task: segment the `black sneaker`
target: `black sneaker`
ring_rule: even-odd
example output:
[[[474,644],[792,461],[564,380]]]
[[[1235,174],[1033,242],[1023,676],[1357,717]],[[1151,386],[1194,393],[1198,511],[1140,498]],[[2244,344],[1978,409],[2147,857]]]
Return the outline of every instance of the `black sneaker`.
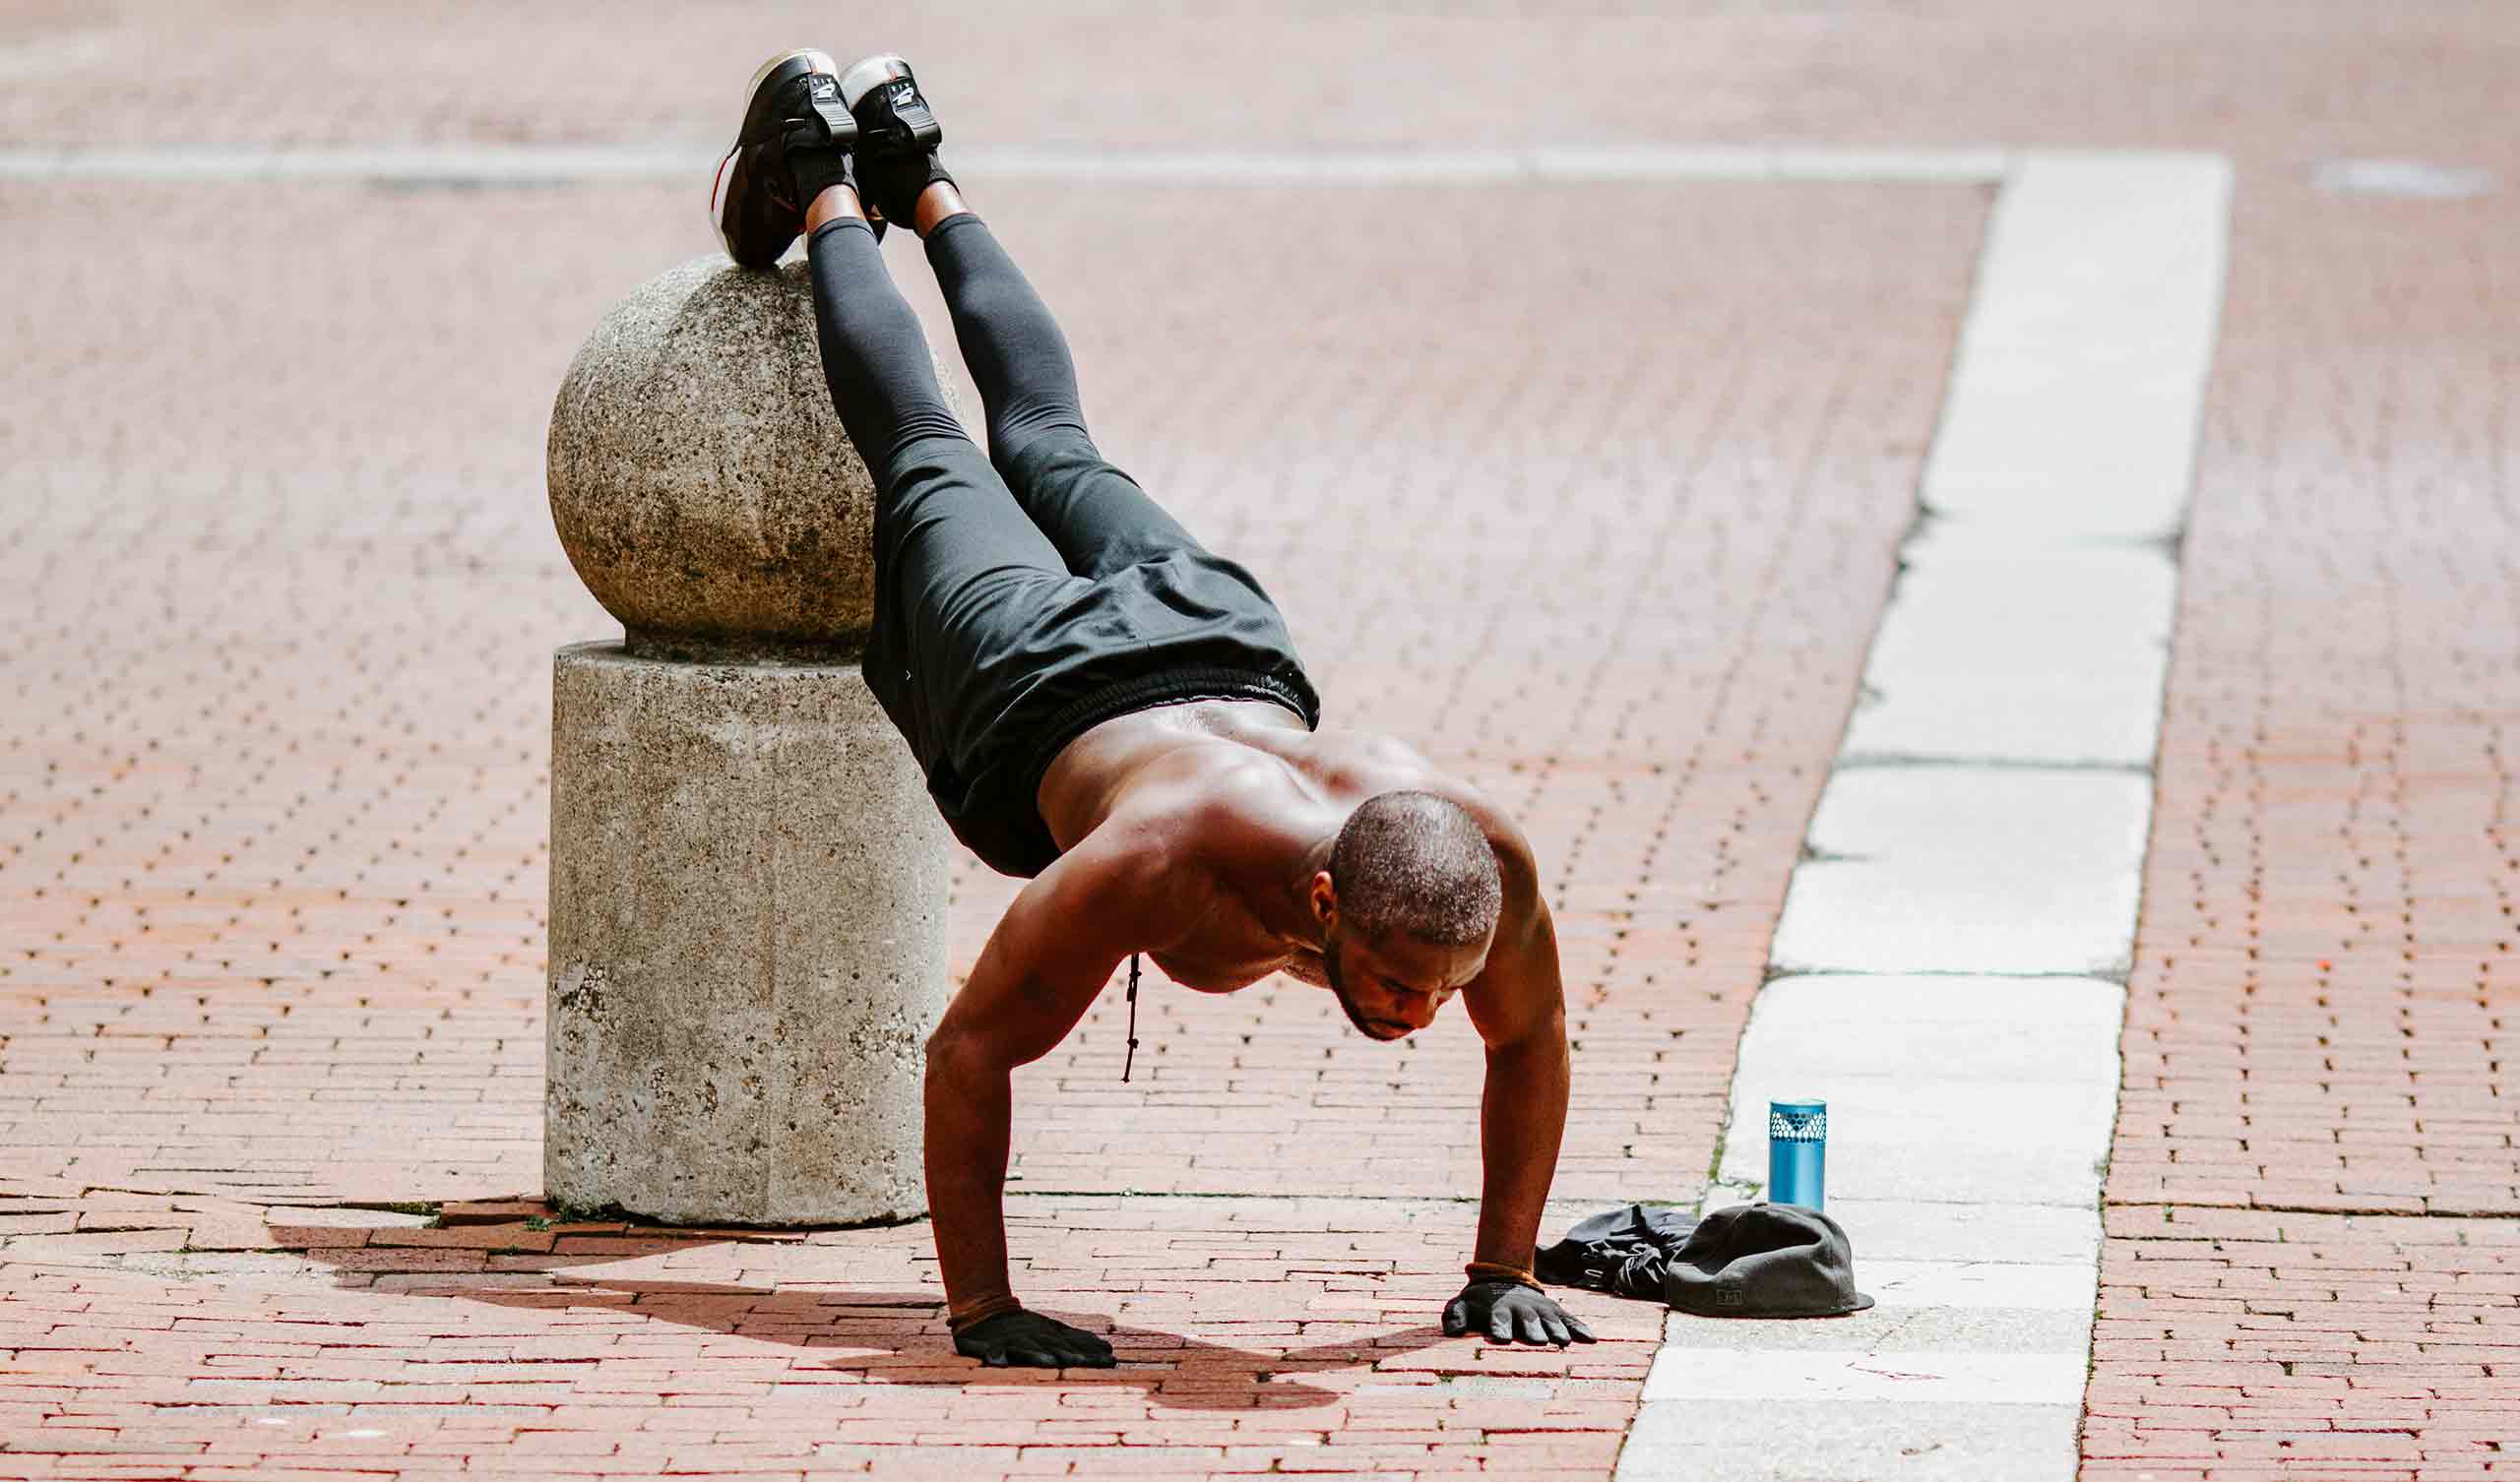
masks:
[[[954,179],[935,158],[942,136],[941,125],[919,90],[909,64],[898,55],[882,54],[861,59],[840,75],[841,101],[853,116],[859,131],[855,152],[861,197],[885,218],[912,227],[917,199],[930,183]]]
[[[738,265],[762,270],[773,266],[803,229],[805,212],[820,191],[832,184],[852,184],[850,149],[858,135],[855,122],[841,100],[837,69],[828,52],[799,48],[776,55],[757,70],[748,89],[743,124],[713,184],[712,208],[725,250]]]

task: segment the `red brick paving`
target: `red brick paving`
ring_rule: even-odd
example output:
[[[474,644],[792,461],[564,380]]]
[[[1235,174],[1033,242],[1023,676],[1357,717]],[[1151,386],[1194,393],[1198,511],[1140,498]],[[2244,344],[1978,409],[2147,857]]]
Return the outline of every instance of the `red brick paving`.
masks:
[[[2520,1122],[2511,1055],[2520,1001],[2520,837],[2511,821],[2520,624],[2508,599],[2520,555],[2509,509],[2520,308],[2490,247],[2520,229],[2514,197],[2422,205],[2328,197],[2263,178],[2241,190],[2221,363],[2209,401],[2125,1049],[2126,1088],[2108,1189],[2110,1230],[2085,1444],[2089,1475],[2226,1479],[2267,1475],[2458,1478],[2520,1475]]]
[[[88,1235],[32,1240],[12,1254],[16,1300],[0,1309],[0,1346],[16,1347],[0,1410],[26,1422],[0,1451],[0,1471],[40,1449],[69,1476],[88,1460],[385,1465],[403,1475],[636,1475],[743,1467],[776,1475],[1030,1475],[1066,1470],[1241,1475],[1265,1471],[1523,1472],[1527,1457],[1598,1476],[1616,1448],[1661,1327],[1652,1308],[1596,1300],[1603,1343],[1558,1353],[1443,1340],[1426,1320],[1458,1283],[1457,1206],[1417,1201],[1018,1199],[1017,1237],[1037,1305],[1110,1331],[1122,1367],[1097,1376],[983,1372],[950,1356],[924,1242],[885,1230],[684,1239],[613,1225],[275,1228],[304,1249],[219,1253],[255,1233],[171,1232],[191,1250],[147,1256]],[[479,1249],[414,1247],[408,1242],[452,1232]]]
[[[657,0],[621,0],[598,10],[457,0],[423,9],[360,8],[320,0],[258,0],[247,23],[208,25],[169,0],[131,0],[108,11],[78,0],[19,0],[0,21],[14,86],[0,93],[0,140],[56,145],[158,143],[170,116],[220,144],[354,145],[722,139],[742,79],[775,48],[819,43],[846,57],[891,47],[920,64],[958,140],[997,146],[1199,147],[1675,142],[2155,147],[2225,150],[2291,170],[2326,154],[2466,157],[2496,153],[2520,37],[2493,3],[2402,4],[2376,0],[2117,0],[2109,4],[1881,0],[1780,6],[1764,0],[1692,0],[1692,4],[1153,6],[1111,0],[1048,7],[871,0],[846,8],[789,0],[701,11]],[[363,107],[305,82],[310,57],[389,62],[398,107]],[[97,107],[95,90],[121,74],[145,55],[155,110]]]
[[[548,648],[609,627],[563,567],[536,493],[544,389],[603,301],[693,235],[680,192],[404,194],[201,186],[191,196],[219,241],[140,244],[140,264],[80,257],[112,192],[84,186],[28,224],[54,278],[31,342],[86,346],[30,391],[62,409],[24,438],[41,499],[11,542],[42,658],[15,666],[12,698],[43,727],[9,735],[12,913],[28,930],[3,982],[45,997],[10,1042],[19,1176],[270,1199],[486,1198],[535,1186]],[[1342,720],[1408,734],[1514,805],[1553,869],[1584,1081],[1563,1193],[1689,1195],[1709,1157],[1734,1035],[1904,516],[1981,214],[1975,192],[1895,187],[1716,187],[1656,192],[1585,241],[1426,231],[1398,217],[1315,241],[1284,191],[1153,192],[1140,218],[1007,189],[1007,233],[1071,319],[1105,443],[1211,539],[1268,575]],[[1317,989],[1266,989],[1225,1000],[1166,993],[1149,1003],[1140,1084],[1116,1085],[1115,1027],[1100,1015],[1026,1082],[1045,1111],[1016,1170],[1037,1189],[1457,1195],[1470,1184],[1476,1041],[1459,1022],[1399,1053],[1348,1038]],[[177,383],[207,366],[223,404],[178,400],[212,478],[163,481],[128,456],[131,365]],[[1239,378],[1220,375],[1213,341],[1111,313],[1141,272],[1181,283],[1176,323],[1228,340]],[[496,272],[522,234],[556,243],[592,200],[625,226],[526,272]],[[1404,1143],[1356,1159],[1288,1159],[1369,1110]],[[962,872],[957,953],[971,956],[1013,884]],[[1687,276],[1607,278],[1591,254],[1643,258],[1685,235]],[[160,296],[99,323],[106,282],[135,278]],[[108,571],[145,575],[152,605],[73,565],[104,547]],[[184,316],[210,300],[229,319],[304,320],[304,339]],[[1480,197],[1429,195],[1425,218],[1477,222]],[[1443,570],[1435,583],[1393,581],[1389,551]],[[320,261],[286,261],[291,242],[322,229],[335,245]],[[420,307],[412,286],[453,283],[465,293]],[[1125,264],[1101,249],[1117,229],[1136,243]]]
[[[641,1438],[677,1437],[683,1462],[802,1473],[823,1460],[766,1453],[824,1421],[801,1403],[719,1435],[731,1396],[664,1390],[750,1336],[643,1319],[599,1382],[567,1405],[517,1389],[466,1404],[498,1342],[558,1340],[616,1313],[472,1301],[496,1281],[550,1295],[550,1271],[347,1271],[293,1253],[177,1255],[176,1241],[346,1249],[321,1206],[257,1235],[259,1201],[499,1196],[531,1185],[539,1006],[542,650],[603,628],[562,566],[534,488],[540,406],[579,332],[619,287],[706,244],[683,192],[151,191],[177,232],[135,230],[131,189],[9,189],[14,302],[0,554],[13,646],[0,677],[0,1239],[79,1242],[0,1271],[0,1324],[133,1334],[106,1359],[0,1345],[0,1437],[41,1426],[43,1452],[0,1451],[0,1475],[223,1475],[220,1464],[588,1470],[609,1418],[634,1471],[664,1464]],[[2111,1187],[2086,1472],[2163,1478],[2504,1475],[2517,1434],[2508,1030],[2512,299],[2502,268],[2520,163],[2499,127],[2520,34],[2500,8],[2280,0],[2071,6],[1967,3],[1480,14],[857,8],[851,27],[924,58],[966,140],[1002,144],[1502,143],[1528,138],[1531,57],[1587,94],[1570,126],[1614,141],[2141,145],[2227,150],[2241,164],[2229,342],[2211,389]],[[1359,719],[1399,683],[1489,780],[1514,781],[1556,861],[1587,1077],[1561,1192],[1615,1192],[1702,1167],[1747,982],[1844,670],[1931,400],[1975,217],[1937,192],[1626,191],[1605,216],[1586,197],[1419,194],[1434,216],[1386,220],[1292,191],[1137,193],[1124,222],[1011,189],[998,216],[1078,331],[1104,439],[1201,528],[1263,568]],[[256,27],[39,0],[0,16],[0,141],[133,142],[177,115],[217,143],[715,138],[722,84],[829,14],[758,7],[705,26],[638,8],[311,16],[274,5]],[[1115,1100],[1112,1026],[1099,1019],[1029,1085],[1032,1186],[1206,1188],[1318,1167],[1333,1109],[1442,1129],[1467,1060],[1452,1041],[1367,1062],[1293,989],[1272,1006],[1157,997],[1161,1081]],[[1600,679],[1669,678],[1610,749],[1551,635],[1621,636],[1574,554],[1617,486],[1687,489],[1671,620]],[[1181,1407],[1099,1432],[1107,1387],[960,1384],[1005,1470],[1118,1469],[1109,1447],[1208,1446]],[[1327,520],[1389,500],[1409,537],[1561,563],[1511,611],[1471,600],[1418,626],[1361,539],[1318,559]],[[1231,1235],[1233,1202],[1022,1200],[1035,1268],[1082,1316],[1173,1210]],[[220,1377],[320,1356],[288,1330],[322,1306],[343,1353],[463,1381],[392,1386],[399,1404],[263,1404],[283,1381]],[[841,1279],[766,1281],[772,1318],[802,1292],[865,1366],[908,1316],[819,1311],[831,1290],[926,1292],[913,1230],[874,1237]],[[2497,167],[2503,195],[2484,203],[2349,200],[2303,189],[2317,160],[2358,154]],[[1435,1425],[1356,1373],[1303,1376],[1377,1463],[1440,1475]],[[1210,1285],[1130,1320],[1265,1358],[1209,1388],[1251,1395],[1296,1341],[1208,1331]],[[300,82],[305,56],[389,55],[407,106],[356,111]],[[1848,526],[1829,555],[1766,523],[1761,493],[1808,484]],[[1445,1279],[1443,1261],[1380,1239],[1309,1281]],[[1272,1129],[1217,1164],[1121,1156],[1224,1127]],[[1658,727],[1696,738],[1685,788],[1635,766]],[[1606,454],[1537,425],[1607,393]],[[1633,1378],[1543,1379],[1548,1403],[1624,1404]],[[1490,1356],[1458,1344],[1413,1390],[1489,1383]],[[1002,887],[965,873],[955,919],[966,957]],[[1761,550],[1788,587],[1749,623],[1733,594]],[[155,107],[94,106],[139,43]],[[672,1256],[728,1286],[754,1248],[715,1241]],[[890,1445],[883,1463],[968,1475],[971,1452]],[[175,1237],[148,1197],[81,1192],[201,1187]],[[1442,1149],[1389,1174],[1451,1193],[1461,1159]],[[933,1418],[940,1387],[873,1387],[840,1381]],[[1845,396],[1828,414],[1800,392],[1843,354]],[[1370,1222],[1420,1233],[1467,1212],[1433,1204]],[[1093,53],[1168,58],[1085,87]],[[1138,1222],[1080,1256],[1056,1225]],[[1503,1428],[1471,1460],[1537,1470]],[[1235,1065],[1191,1070],[1221,1037],[1254,1036]],[[226,1333],[192,1339],[175,1311],[208,1307]],[[1402,1339],[1427,1309],[1403,1300],[1376,1333]],[[202,1383],[212,1406],[128,1397]],[[1392,263],[1440,246],[1423,282]],[[1267,1441],[1282,1467],[1329,1452]]]
[[[1023,1081],[1016,1246],[1028,1297],[1113,1332],[1129,1365],[1113,1377],[978,1376],[943,1339],[923,1225],[783,1244],[472,1226],[346,1239],[339,1204],[507,1198],[537,1181],[547,652],[609,627],[565,569],[538,494],[541,421],[562,365],[604,303],[650,271],[705,249],[688,192],[627,187],[475,192],[185,186],[185,228],[92,251],[126,197],[120,186],[0,190],[42,287],[20,311],[11,511],[0,544],[27,656],[10,663],[0,768],[0,904],[16,931],[0,963],[0,1207],[19,1220],[0,1253],[0,1476],[156,1466],[641,1475],[686,1466],[957,1475],[1294,1470],[1606,1475],[1660,1328],[1651,1308],[1580,1303],[1609,1341],[1568,1353],[1494,1350],[1431,1331],[1472,1233],[1478,1052],[1458,1021],[1398,1053],[1352,1036],[1317,989],[1150,995],[1136,1081],[1118,1084],[1117,1019],[1103,1011]],[[1494,788],[1525,818],[1552,874],[1577,1037],[1578,1101],[1553,1224],[1606,1198],[1693,1198],[1712,1155],[1740,1020],[1906,520],[1984,214],[1970,188],[1710,185],[1639,193],[1587,232],[1499,230],[1483,192],[1421,192],[1411,211],[1323,231],[1299,191],[1173,189],[1080,201],[973,181],[1074,332],[1105,446],[1279,592],[1340,722],[1394,728]],[[951,923],[968,961],[1011,886],[962,870]],[[1600,196],[1568,187],[1525,204],[1570,220]],[[649,1284],[593,1298],[581,1275]],[[915,255],[894,261],[932,308]]]

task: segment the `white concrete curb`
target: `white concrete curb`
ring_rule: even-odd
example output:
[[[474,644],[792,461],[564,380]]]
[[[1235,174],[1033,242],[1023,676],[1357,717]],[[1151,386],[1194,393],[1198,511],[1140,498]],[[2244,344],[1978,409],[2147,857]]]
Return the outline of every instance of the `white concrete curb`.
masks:
[[[2229,165],[2217,156],[2027,154],[2007,168],[1898,586],[1873,644],[1860,704],[1816,812],[1739,1054],[1713,1206],[1761,1194],[1768,1099],[1819,1095],[1830,1102],[1829,1206],[1855,1242],[1858,1282],[1880,1305],[1849,1319],[1740,1324],[1671,1316],[1618,1479],[2073,1478],[2100,1250],[2098,1200],[2115,1113],[2125,975],[2131,957],[2176,574],[2173,550],[2187,499],[2202,388],[2216,340],[2228,236]]]

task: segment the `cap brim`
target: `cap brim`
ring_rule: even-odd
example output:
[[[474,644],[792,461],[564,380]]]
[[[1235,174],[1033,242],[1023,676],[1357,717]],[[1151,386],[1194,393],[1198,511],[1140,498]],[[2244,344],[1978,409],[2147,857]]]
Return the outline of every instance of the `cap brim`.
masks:
[[[1874,1307],[1875,1299],[1870,1295],[1858,1292],[1850,1305],[1838,1308],[1801,1311],[1757,1311],[1707,1309],[1666,1301],[1669,1308],[1684,1315],[1715,1319],[1796,1320],[1848,1316]]]

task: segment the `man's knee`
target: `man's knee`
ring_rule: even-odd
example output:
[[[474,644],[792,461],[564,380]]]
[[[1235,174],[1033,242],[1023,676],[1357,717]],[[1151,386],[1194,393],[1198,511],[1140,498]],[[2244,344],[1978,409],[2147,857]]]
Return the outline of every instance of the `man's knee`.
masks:
[[[1095,451],[1080,408],[1064,401],[1043,401],[1000,409],[989,424],[989,448],[992,463],[1012,480],[1020,454],[1043,437],[1055,434],[1071,437],[1088,452]]]

